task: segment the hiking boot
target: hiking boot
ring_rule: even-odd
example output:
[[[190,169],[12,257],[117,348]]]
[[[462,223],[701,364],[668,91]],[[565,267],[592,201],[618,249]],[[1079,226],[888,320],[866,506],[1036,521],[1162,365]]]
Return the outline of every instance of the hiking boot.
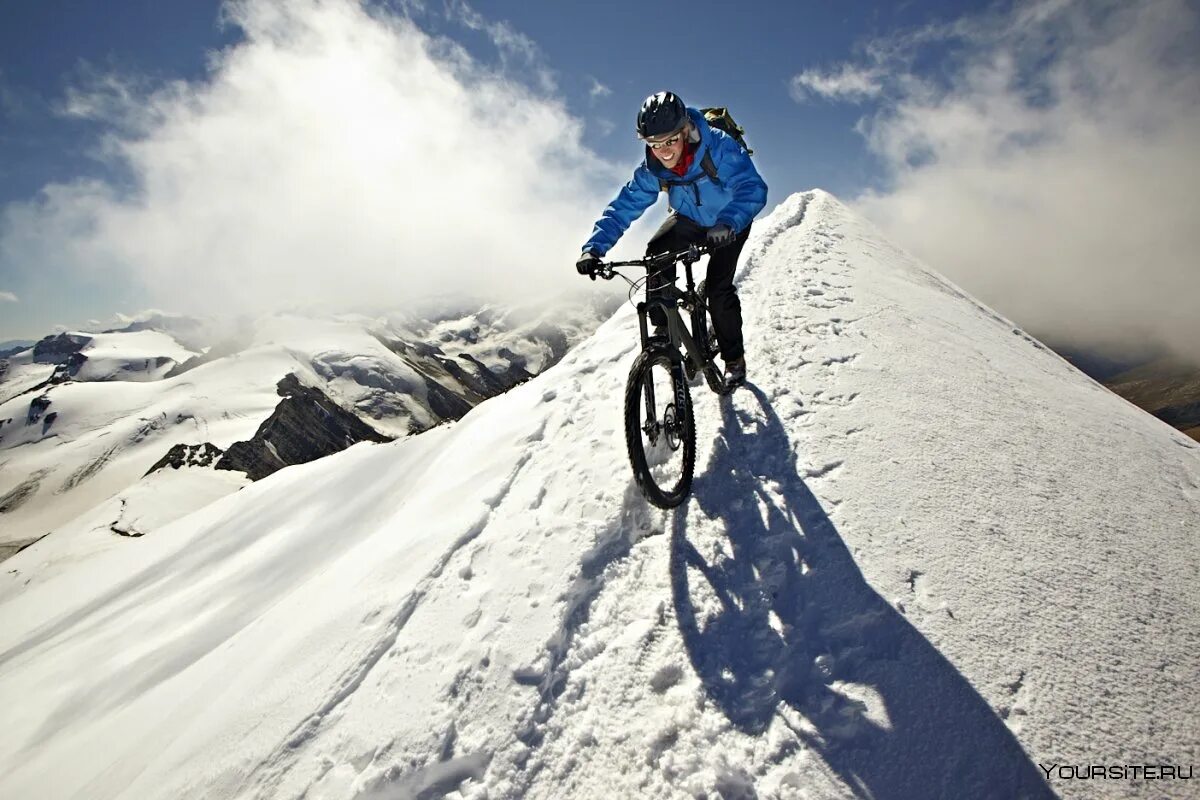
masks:
[[[746,381],[746,365],[744,357],[736,359],[733,359],[726,362],[724,377],[726,383],[730,386],[740,386]]]

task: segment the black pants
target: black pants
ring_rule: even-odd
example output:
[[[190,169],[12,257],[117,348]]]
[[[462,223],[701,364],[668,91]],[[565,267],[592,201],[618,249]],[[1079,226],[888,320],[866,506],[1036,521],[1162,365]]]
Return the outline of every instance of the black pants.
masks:
[[[733,279],[739,256],[750,232],[749,225],[730,244],[716,250],[710,255],[705,280],[706,296],[721,355],[726,362],[744,357],[741,308]],[[649,241],[646,252],[647,256],[682,250],[693,243],[700,244],[705,243],[707,230],[688,218],[672,213]],[[649,298],[658,295],[654,288],[673,283],[676,276],[676,264],[650,276],[647,285]],[[656,325],[666,325],[666,317],[660,308],[650,309],[650,321]]]

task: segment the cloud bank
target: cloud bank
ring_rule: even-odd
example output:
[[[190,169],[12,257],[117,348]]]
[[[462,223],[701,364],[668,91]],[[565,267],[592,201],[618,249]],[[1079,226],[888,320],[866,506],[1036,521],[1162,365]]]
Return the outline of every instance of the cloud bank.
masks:
[[[187,313],[242,312],[294,307],[335,309],[403,307],[411,297],[460,294],[506,299],[579,286],[571,264],[610,192],[628,177],[580,146],[580,123],[538,87],[550,78],[535,69],[525,84],[506,75],[530,44],[506,26],[491,25],[460,3],[454,13],[487,31],[511,56],[504,71],[487,70],[451,41],[430,37],[403,15],[345,0],[242,0],[224,5],[223,16],[243,33],[242,42],[214,55],[206,79],[151,87],[136,79],[103,74],[69,95],[68,113],[104,122],[110,131],[101,155],[123,179],[47,186],[35,201],[7,206],[0,221],[0,268],[130,283],[152,303]]]
[[[1010,10],[956,20],[868,43],[857,62],[796,75],[792,86],[797,99],[876,100],[858,128],[887,170],[888,187],[859,197],[856,204],[897,241],[1030,330],[1058,344],[1104,345],[1115,351],[1157,342],[1200,361],[1200,194],[1200,48],[1196,7],[1181,0],[1133,3],[1098,0],[1035,0],[1015,4]]]

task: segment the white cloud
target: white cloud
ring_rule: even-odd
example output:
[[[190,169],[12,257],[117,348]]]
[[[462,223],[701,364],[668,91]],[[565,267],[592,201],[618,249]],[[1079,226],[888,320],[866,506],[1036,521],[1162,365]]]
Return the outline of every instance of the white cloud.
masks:
[[[888,170],[889,187],[860,197],[857,204],[895,239],[1024,326],[1055,341],[1097,344],[1161,342],[1195,358],[1200,357],[1200,314],[1194,313],[1199,296],[1200,208],[1200,81],[1197,12],[1183,0],[1131,3],[1085,0],[1035,0],[1018,3],[1011,11],[971,17],[871,43],[857,68],[883,77],[877,108],[858,127]],[[940,60],[938,69],[915,70],[922,58]]]
[[[844,64],[834,70],[826,71],[811,69],[794,76],[791,81],[790,88],[793,99],[802,103],[807,101],[814,95],[830,99],[858,100],[878,96],[882,91],[882,85],[878,71],[871,69],[865,69],[849,64]]]
[[[68,88],[66,98],[59,110],[64,115],[108,123],[123,123],[127,129],[139,129],[149,124],[151,120],[145,115],[154,110],[154,106],[143,105],[143,97],[149,91],[146,86],[137,86],[137,76],[128,75],[122,76],[114,73],[100,71],[86,63],[79,67],[78,85]]]
[[[581,125],[560,103],[480,66],[452,44],[430,38],[406,18],[353,3],[316,0],[247,0],[226,5],[225,13],[244,33],[244,41],[215,56],[207,79],[149,90],[137,82],[104,78],[71,95],[72,110],[107,122],[113,130],[105,152],[129,179],[118,185],[93,180],[46,187],[35,201],[8,206],[0,219],[0,271],[86,276],[91,281],[140,284],[148,301],[183,312],[241,311],[283,307],[396,307],[421,294],[467,292],[498,298],[579,286],[572,262],[614,187],[628,178],[579,145]]]
[[[593,100],[598,98],[607,97],[612,94],[612,90],[607,86],[601,83],[598,79],[591,77],[591,87],[589,91],[589,98]]]
[[[19,302],[18,296],[11,292],[5,291],[0,291],[0,302],[8,302],[15,303]]]

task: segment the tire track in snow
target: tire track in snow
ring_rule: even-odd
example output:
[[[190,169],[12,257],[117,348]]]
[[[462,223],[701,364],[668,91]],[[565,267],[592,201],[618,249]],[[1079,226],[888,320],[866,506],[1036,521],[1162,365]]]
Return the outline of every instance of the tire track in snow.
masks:
[[[581,629],[589,620],[593,605],[606,587],[610,568],[627,558],[637,543],[665,529],[665,522],[654,523],[657,516],[646,504],[627,469],[627,461],[621,460],[622,492],[618,508],[597,532],[593,544],[580,556],[578,573],[560,598],[562,605],[557,626],[534,665],[516,671],[512,678],[519,684],[536,689],[534,702],[518,715],[514,731],[515,747],[496,753],[500,775],[489,775],[488,782],[500,796],[524,797],[539,773],[538,753],[545,741],[545,733],[554,718],[571,672],[569,660]],[[591,395],[577,386],[579,400],[568,416],[578,412],[580,402],[590,402]],[[580,374],[593,373],[596,365],[583,367]],[[624,456],[624,448],[613,446],[614,455]],[[611,502],[615,497],[596,497],[599,503]],[[509,788],[502,790],[495,784],[505,782]],[[622,351],[622,360],[630,353]],[[610,437],[618,432],[608,431]],[[576,470],[568,467],[568,474]]]
[[[568,437],[580,443],[573,458],[546,463],[538,459],[539,452],[528,451],[525,478],[498,497],[497,530],[502,532],[471,554],[457,575],[464,580],[473,579],[476,566],[484,573],[492,572],[539,545],[539,513],[560,522],[563,533],[584,528],[595,509],[619,505],[623,512],[606,511],[590,547],[581,552],[569,546],[560,552],[573,552],[579,572],[562,587],[544,644],[528,654],[505,631],[519,619],[530,620],[510,607],[497,618],[480,608],[467,614],[468,629],[480,624],[482,616],[491,616],[487,634],[471,636],[483,649],[482,661],[463,661],[424,719],[429,728],[455,731],[467,755],[455,755],[456,741],[432,750],[433,742],[394,738],[375,747],[369,768],[354,767],[359,783],[381,796],[407,796],[402,788],[419,784],[426,773],[446,778],[437,791],[453,791],[466,777],[482,781],[491,797],[519,797],[535,772],[525,769],[540,743],[545,722],[553,717],[569,668],[565,663],[580,625],[588,618],[592,602],[603,588],[607,566],[625,557],[633,545],[653,527],[630,475],[598,465],[597,454],[618,456],[612,414],[595,414],[595,395],[615,396],[625,370],[605,370],[601,384],[591,379],[586,389],[578,377],[595,375],[599,367],[626,361],[633,349],[626,348],[603,363],[564,363],[564,369],[575,368],[576,378],[542,394],[542,402],[558,401],[542,428],[555,438]],[[544,476],[552,471],[565,486],[614,486],[613,475],[619,475],[616,492],[611,488],[586,498],[546,491]],[[533,597],[539,596],[553,579],[535,566],[525,569]],[[431,594],[460,593],[452,586],[431,587]],[[513,721],[498,731],[487,722],[490,718]],[[519,664],[508,669],[498,666],[516,655]],[[511,530],[514,519],[524,521],[518,530]],[[556,563],[553,554],[542,568]],[[490,606],[504,605],[492,596]],[[521,601],[515,594],[507,602]]]

